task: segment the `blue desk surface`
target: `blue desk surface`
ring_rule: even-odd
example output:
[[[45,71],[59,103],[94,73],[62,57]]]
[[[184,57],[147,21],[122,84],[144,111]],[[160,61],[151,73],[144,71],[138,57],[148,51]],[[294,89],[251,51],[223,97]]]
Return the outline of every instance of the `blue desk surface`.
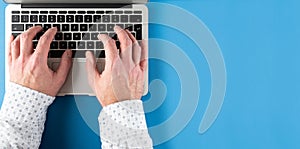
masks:
[[[300,8],[300,2],[296,0],[247,0],[243,1],[231,0],[179,0],[175,1],[167,0],[155,0],[154,2],[163,2],[178,6],[190,12],[203,21],[213,34],[221,49],[225,61],[227,76],[226,94],[222,108],[214,124],[203,134],[198,133],[199,125],[209,99],[211,91],[211,84],[210,71],[206,59],[193,42],[179,31],[164,25],[156,24],[150,24],[150,38],[162,39],[178,46],[189,58],[195,66],[199,81],[195,80],[195,83],[200,83],[201,87],[198,105],[194,114],[188,124],[176,136],[161,144],[156,145],[155,148],[170,148],[174,149],[189,148],[222,149],[263,149],[267,148],[278,149],[300,149],[299,137],[300,131],[300,120],[299,116],[300,110],[300,66]],[[58,97],[49,109],[46,127],[43,137],[41,148],[100,148],[99,137],[84,120],[78,109],[78,100],[90,106],[97,101],[92,97],[80,96],[76,97],[68,96],[66,97]],[[166,88],[165,96],[155,95],[159,98],[164,98],[164,102],[155,110],[146,114],[148,126],[152,127],[161,124],[169,118],[178,106],[181,95],[180,81],[176,69],[172,65],[157,59],[150,59],[149,81],[161,80]],[[0,70],[0,97],[4,95],[4,14],[5,5],[1,0],[0,5],[0,34],[1,48],[0,53],[1,57]],[[150,93],[142,99],[147,102],[151,97]],[[93,113],[97,113],[101,109],[98,104]],[[197,26],[187,23],[193,29],[197,30]],[[160,131],[162,134],[167,133],[168,129]],[[91,118],[97,119],[97,114],[93,114]],[[177,15],[169,17],[176,19]],[[181,99],[186,102],[191,99]],[[155,11],[150,10],[150,15]],[[162,15],[164,10],[159,10]],[[154,50],[150,47],[150,53]]]

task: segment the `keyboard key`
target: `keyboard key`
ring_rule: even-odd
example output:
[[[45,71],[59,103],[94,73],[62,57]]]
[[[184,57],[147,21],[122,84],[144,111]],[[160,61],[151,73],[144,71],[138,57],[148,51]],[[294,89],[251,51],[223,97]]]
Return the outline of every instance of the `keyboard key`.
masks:
[[[20,13],[25,14],[29,14],[29,11],[23,11]]]
[[[102,22],[106,23],[110,22],[110,16],[108,15],[103,15],[102,18]]]
[[[111,19],[113,23],[114,22],[119,22],[119,15],[112,15]]]
[[[56,16],[54,15],[49,15],[48,18],[48,22],[56,22]]]
[[[21,34],[22,33],[12,33],[12,34],[14,38],[14,40],[17,36]]]
[[[72,50],[72,58],[85,58],[85,56],[86,50]]]
[[[132,11],[124,11],[125,14],[132,14]]]
[[[37,33],[35,38],[37,39],[35,40],[39,40],[44,33],[45,32],[41,32]]]
[[[73,40],[81,40],[81,33],[73,33]]]
[[[120,42],[118,41],[116,41],[116,45],[117,49],[120,49]]]
[[[90,40],[90,33],[82,33],[82,40]]]
[[[69,31],[70,29],[69,28],[69,24],[62,24],[62,31]]]
[[[80,31],[87,31],[88,30],[87,25],[88,24],[80,24]]]
[[[115,11],[115,14],[123,14],[123,11]]]
[[[75,43],[77,42],[70,41],[72,42],[68,42],[68,48],[71,49],[76,49],[77,44]]]
[[[95,57],[98,58],[105,58],[105,51],[103,50],[96,50],[95,53]]]
[[[113,14],[115,12],[113,11],[105,11],[106,14]]]
[[[79,29],[78,24],[71,24],[71,31],[79,31]]]
[[[61,29],[60,24],[53,24],[53,27],[56,27],[58,32],[62,30]]]
[[[114,26],[116,25],[112,24],[107,24],[107,31],[114,31]]]
[[[98,31],[106,31],[106,24],[98,24]]]
[[[77,23],[83,22],[83,16],[81,15],[76,15],[75,18],[75,22],[79,22]]]
[[[85,44],[86,43],[82,41],[78,43],[78,47],[76,48],[81,49],[86,49]]]
[[[57,18],[57,22],[65,22],[65,16],[63,15],[58,15]]]
[[[20,20],[20,16],[18,15],[12,15],[12,22],[19,22]]]
[[[33,41],[33,48],[35,49],[37,47],[38,41]]]
[[[95,11],[87,11],[87,14],[95,14]]]
[[[58,49],[58,42],[57,41],[53,41],[50,45],[50,49]]]
[[[31,15],[30,18],[30,22],[38,22],[38,16],[36,15]]]
[[[135,37],[136,37],[136,33],[135,32],[131,32],[131,34]]]
[[[117,40],[118,40],[118,38],[117,34],[113,33],[110,33],[109,35],[112,39]]]
[[[67,11],[59,11],[59,14],[67,14]]]
[[[39,14],[39,11],[31,11],[31,14]]]
[[[101,22],[101,15],[94,15],[93,18],[94,16],[93,22]]]
[[[84,16],[84,22],[88,22],[86,23],[92,22],[92,16],[91,15],[88,15]]]
[[[76,11],[68,11],[68,14],[76,14]]]
[[[104,11],[96,11],[97,14],[104,14]]]
[[[134,25],[134,30],[136,33],[136,39],[138,40],[142,40],[142,24],[138,24]]]
[[[87,12],[85,11],[79,11],[76,13],[81,14],[85,14]]]
[[[91,40],[99,40],[98,37],[99,33],[91,33]]]
[[[63,54],[65,51],[66,50],[50,50],[48,54],[48,58],[61,58]]]
[[[47,15],[40,15],[39,18],[39,22],[47,22]]]
[[[26,24],[25,27],[26,25],[25,30],[27,30],[32,27],[33,27],[33,24]]]
[[[130,22],[136,23],[137,22],[142,22],[142,15],[130,15]]]
[[[99,41],[96,41],[96,49],[104,49],[104,47],[103,42]]]
[[[12,24],[12,31],[24,31],[24,25],[22,24]]]
[[[42,24],[36,24],[33,26],[38,26],[42,27]]]
[[[133,31],[133,24],[125,24],[125,29],[130,30],[128,31]]]
[[[74,22],[74,16],[72,15],[67,15],[66,18],[66,22]]]
[[[67,43],[68,42],[62,41],[60,42],[59,43],[59,49],[67,49],[68,48]]]
[[[97,25],[95,24],[89,24],[89,31],[97,31]]]
[[[21,22],[29,22],[29,16],[27,15],[21,15]]]
[[[48,13],[53,14],[57,14],[59,12],[55,11],[51,11]]]
[[[126,15],[121,15],[121,22],[123,23],[127,23],[128,21],[128,16]]]
[[[142,11],[134,11],[134,14],[142,14]]]
[[[56,33],[55,38],[53,39],[58,40],[63,40],[63,33]]]
[[[51,28],[51,24],[44,24],[43,28],[45,32],[49,29]]]
[[[122,28],[123,30],[124,28],[124,24],[115,24],[118,26]]]
[[[64,35],[64,40],[72,40],[72,34],[70,33],[66,33],[62,34]]]
[[[40,11],[40,14],[48,14],[48,11]]]
[[[12,14],[20,14],[20,11],[12,11]]]
[[[87,49],[94,49],[95,47],[94,42],[90,41],[88,42],[87,43]]]

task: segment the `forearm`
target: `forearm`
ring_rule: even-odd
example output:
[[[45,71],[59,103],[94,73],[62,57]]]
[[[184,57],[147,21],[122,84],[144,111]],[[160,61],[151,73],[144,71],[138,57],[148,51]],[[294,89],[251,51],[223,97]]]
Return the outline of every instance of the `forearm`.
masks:
[[[9,87],[6,91],[2,106],[0,110],[0,148],[38,148],[40,144],[46,118],[46,114],[48,106],[53,102],[55,98],[28,88],[13,83],[9,83]]]
[[[148,133],[142,102],[141,100],[129,100],[125,101],[112,104],[107,106],[103,108],[99,116],[98,120],[99,120],[101,140],[102,144],[102,148],[106,149],[109,148],[152,148],[152,141]]]

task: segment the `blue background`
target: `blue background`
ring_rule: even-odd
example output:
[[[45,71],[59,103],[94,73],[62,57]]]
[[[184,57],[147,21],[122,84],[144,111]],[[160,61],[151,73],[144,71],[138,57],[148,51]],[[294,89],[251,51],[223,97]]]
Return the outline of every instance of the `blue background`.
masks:
[[[202,135],[198,133],[198,128],[210,95],[210,72],[204,56],[199,52],[193,42],[178,31],[164,26],[150,24],[150,38],[159,38],[167,40],[182,48],[196,66],[201,84],[201,93],[198,107],[191,121],[176,137],[154,148],[178,148],[233,149],[263,149],[267,148],[278,149],[300,149],[300,116],[300,91],[300,67],[300,2],[296,0],[243,0],[180,0],[176,1],[156,0],[154,2],[163,2],[179,6],[191,12],[203,21],[212,32],[219,44],[224,57],[227,71],[227,89],[224,103],[221,111],[217,119],[210,129]],[[49,109],[46,125],[41,148],[100,148],[99,138],[82,120],[75,103],[74,96],[58,97]],[[148,126],[154,126],[166,120],[174,111],[178,104],[180,92],[178,77],[174,68],[163,62],[155,60],[150,60],[150,81],[154,79],[162,79],[168,88],[167,96],[164,103],[156,111],[146,114]],[[4,15],[5,3],[0,1],[0,35],[1,47],[0,54],[1,58],[0,67],[0,96],[4,97]],[[149,94],[142,99],[149,100]],[[95,98],[86,97],[89,101]],[[188,23],[195,29],[198,28]]]

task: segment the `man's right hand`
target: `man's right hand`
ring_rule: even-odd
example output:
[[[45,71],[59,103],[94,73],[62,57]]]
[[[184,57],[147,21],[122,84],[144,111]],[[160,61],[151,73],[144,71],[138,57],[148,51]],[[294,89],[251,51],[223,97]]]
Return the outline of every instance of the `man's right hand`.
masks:
[[[126,100],[139,99],[142,97],[144,90],[144,77],[147,69],[148,61],[148,51],[147,47],[146,42],[143,42],[141,46],[138,43],[134,36],[128,31],[116,26],[114,31],[117,33],[120,43],[120,52],[118,51],[114,40],[108,36],[104,34],[99,35],[98,38],[103,42],[106,54],[105,65],[104,71],[100,74],[96,66],[96,62],[95,58],[91,52],[87,52],[86,55],[87,60],[86,65],[88,76],[89,84],[95,93],[100,103],[103,107],[117,102]]]

